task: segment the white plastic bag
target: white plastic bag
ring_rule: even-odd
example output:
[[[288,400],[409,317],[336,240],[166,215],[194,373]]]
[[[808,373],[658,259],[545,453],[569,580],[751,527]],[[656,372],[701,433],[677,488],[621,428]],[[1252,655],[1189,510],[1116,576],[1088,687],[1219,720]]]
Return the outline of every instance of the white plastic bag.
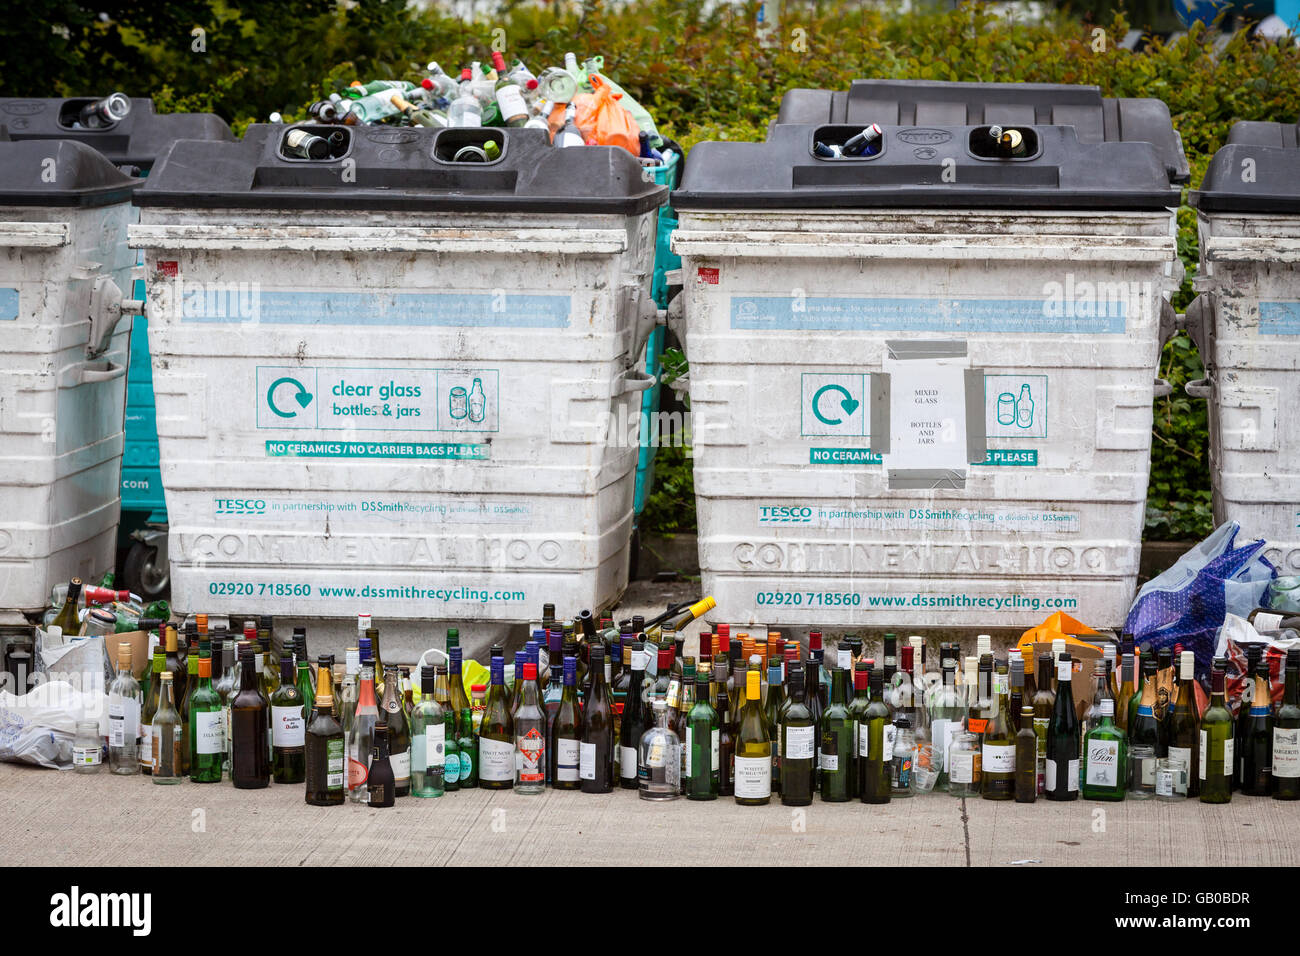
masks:
[[[26,694],[20,696],[0,690],[0,760],[33,764],[60,769],[69,769],[72,765],[72,750],[77,720],[101,721],[106,713],[106,696],[98,691],[82,692],[66,681],[41,682]]]

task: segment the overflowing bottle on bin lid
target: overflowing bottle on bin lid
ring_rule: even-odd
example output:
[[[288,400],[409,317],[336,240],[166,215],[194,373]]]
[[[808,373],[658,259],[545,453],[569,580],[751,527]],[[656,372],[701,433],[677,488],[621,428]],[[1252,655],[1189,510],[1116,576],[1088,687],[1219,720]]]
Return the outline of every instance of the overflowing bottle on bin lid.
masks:
[[[392,125],[438,128],[488,127],[545,129],[556,147],[600,145],[622,147],[646,166],[662,166],[668,161],[662,150],[671,146],[659,133],[651,114],[604,72],[603,59],[599,54],[580,62],[574,52],[566,53],[563,66],[550,66],[536,75],[517,57],[508,65],[502,52],[492,52],[490,64],[475,61],[452,76],[437,61],[428,62],[423,80],[376,80],[366,83],[356,80],[347,87],[311,104],[307,110],[310,123],[330,126]],[[347,136],[296,127],[286,133],[283,148],[287,155],[316,160],[336,158],[347,149]],[[457,161],[491,162],[500,155],[500,145],[492,140],[463,147]],[[283,122],[280,114],[272,114],[272,122]],[[880,127],[873,127],[878,142]]]

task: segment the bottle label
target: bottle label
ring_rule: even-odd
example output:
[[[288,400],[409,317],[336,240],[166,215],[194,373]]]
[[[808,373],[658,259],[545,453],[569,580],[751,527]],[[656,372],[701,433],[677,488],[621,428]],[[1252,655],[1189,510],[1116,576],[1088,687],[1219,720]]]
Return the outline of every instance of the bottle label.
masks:
[[[110,701],[108,710],[109,722],[109,746],[119,748],[124,746],[128,738],[134,742],[139,735],[140,719],[140,711],[139,702],[133,699],[119,697]]]
[[[152,725],[142,725],[141,729],[140,754],[140,765],[145,766],[152,767]]]
[[[884,743],[882,752],[884,756],[884,760],[888,762],[892,759],[897,737],[897,733],[895,725],[891,723],[887,723],[884,727]]]
[[[637,775],[637,747],[620,747],[619,758],[620,777],[624,779],[636,779]]]
[[[1068,661],[1058,661],[1057,666],[1057,671],[1058,681],[1071,681],[1072,677],[1072,662]]]
[[[720,730],[715,726],[711,732],[711,765],[712,771],[716,773],[719,769],[720,755]]]
[[[89,747],[73,747],[73,766],[95,766],[100,764],[101,760],[101,748],[97,746]]]
[[[839,669],[848,670],[852,669],[852,653],[849,648],[845,647],[837,649],[837,665]]]
[[[580,746],[578,739],[568,738],[558,738],[555,742],[556,750],[556,780],[563,782],[575,782],[579,780]],[[621,748],[621,761],[627,761],[629,751],[632,755],[631,760],[632,776],[635,777],[635,750],[631,748]],[[621,765],[620,770],[621,776],[627,776],[626,768]]]
[[[869,749],[869,724],[861,721],[855,722],[857,728],[856,737],[858,741],[857,753],[859,757],[867,757]]]
[[[480,779],[493,782],[502,782],[513,781],[515,770],[515,748],[512,742],[480,737],[479,744]]]
[[[1235,740],[1230,736],[1224,740],[1224,760],[1223,764],[1224,772],[1224,776],[1232,777],[1232,767],[1234,766]]]
[[[1119,777],[1118,759],[1119,755],[1119,740],[1092,739],[1087,741],[1086,781],[1089,785],[1112,788],[1118,787]]]
[[[459,751],[458,758],[458,773],[455,778],[455,782],[469,782],[473,777],[474,771],[473,756],[471,752],[464,748]],[[450,771],[450,765],[447,770]]]
[[[543,784],[545,777],[545,744],[539,729],[533,726],[526,734],[518,735],[516,739],[517,751],[520,757],[517,781],[522,784]]]
[[[948,719],[938,719],[933,721],[931,730],[933,743],[932,754],[932,769],[936,772],[945,772],[947,767],[947,757],[951,744],[952,736],[957,727],[957,723]]]
[[[1046,756],[1046,739],[1050,722],[1050,718],[1045,718],[1035,717],[1033,720],[1033,726],[1037,739],[1037,756],[1040,761],[1044,760]]]
[[[344,739],[340,736],[326,740],[326,789],[332,791],[341,791],[344,785],[345,751]]]
[[[305,747],[305,726],[301,706],[273,706],[272,711],[272,746],[283,748]]]
[[[739,798],[752,799],[767,798],[771,796],[771,760],[767,757],[758,758],[737,756],[734,759],[734,795]]]
[[[194,742],[195,752],[204,755],[224,754],[225,747],[223,714],[219,711],[193,713],[195,733]]]
[[[835,772],[839,771],[838,754],[823,749],[818,752],[818,766],[821,771]]]
[[[949,778],[951,783],[970,784],[974,782],[974,751],[951,751],[948,756]]]
[[[989,773],[1014,773],[1015,767],[1015,745],[997,745],[985,743],[982,749],[982,771]]]
[[[787,726],[785,730],[785,739],[782,748],[783,759],[792,760],[813,759],[815,755],[815,734],[816,728],[812,726]]]
[[[496,89],[496,98],[500,111],[503,120],[508,121],[519,117],[528,115],[528,109],[521,90],[517,85],[511,83]]]
[[[995,672],[992,676],[992,688],[994,695],[1005,695],[1009,693],[1009,674],[1003,674]]]
[[[693,749],[694,737],[693,729],[688,725],[686,729],[686,744],[683,750],[683,759],[684,763],[683,774],[688,780],[692,773],[692,765],[691,750]]]
[[[1173,774],[1172,787],[1172,792],[1185,795],[1187,792],[1191,769],[1191,748],[1180,748],[1170,746],[1167,755],[1170,764],[1180,769]]]
[[[390,754],[389,759],[396,785],[410,780],[411,770],[411,752],[409,748],[398,753]]]
[[[418,735],[413,743],[422,743],[422,752],[415,761],[414,765],[422,771],[426,771],[430,769],[445,768],[448,762],[446,758],[446,724],[440,720],[427,725],[423,735]]]
[[[582,742],[580,746],[579,775],[581,780],[596,780],[596,744]]]
[[[1261,632],[1265,631],[1278,630],[1281,626],[1284,617],[1282,614],[1266,613],[1260,613],[1255,615],[1253,623],[1256,630]]]
[[[357,759],[349,755],[347,762],[348,784],[349,790],[354,790],[366,785],[368,778],[368,764]]]
[[[1273,733],[1272,772],[1273,776],[1281,778],[1300,778],[1300,728],[1275,728]]]

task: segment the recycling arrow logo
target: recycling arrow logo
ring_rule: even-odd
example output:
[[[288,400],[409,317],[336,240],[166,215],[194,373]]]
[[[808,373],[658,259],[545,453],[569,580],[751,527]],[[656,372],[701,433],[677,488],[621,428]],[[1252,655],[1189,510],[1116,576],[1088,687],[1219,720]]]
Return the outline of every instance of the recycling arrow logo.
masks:
[[[833,426],[843,424],[843,418],[831,418],[824,414],[821,407],[821,400],[826,392],[837,392],[844,397],[837,403],[846,415],[852,415],[860,405],[843,386],[836,384],[828,384],[817,390],[813,396],[811,406],[815,417],[825,425]],[[833,409],[830,414],[837,414]]]
[[[275,403],[275,395],[278,388],[285,385],[291,385],[295,388],[292,397],[301,410],[305,410],[315,397],[297,379],[290,377],[283,377],[273,381],[268,390],[266,396],[267,405],[274,414],[281,418],[293,418],[297,416],[298,410],[292,409],[285,411]]]

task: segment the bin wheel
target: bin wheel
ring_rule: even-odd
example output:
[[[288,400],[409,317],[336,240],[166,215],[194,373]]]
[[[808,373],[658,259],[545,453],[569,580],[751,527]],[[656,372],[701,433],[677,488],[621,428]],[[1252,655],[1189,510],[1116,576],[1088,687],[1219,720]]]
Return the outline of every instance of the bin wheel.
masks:
[[[161,565],[157,562],[158,548],[141,542],[134,542],[127,554],[123,567],[124,585],[142,597],[146,603],[167,597],[170,589],[169,568],[165,563]]]

